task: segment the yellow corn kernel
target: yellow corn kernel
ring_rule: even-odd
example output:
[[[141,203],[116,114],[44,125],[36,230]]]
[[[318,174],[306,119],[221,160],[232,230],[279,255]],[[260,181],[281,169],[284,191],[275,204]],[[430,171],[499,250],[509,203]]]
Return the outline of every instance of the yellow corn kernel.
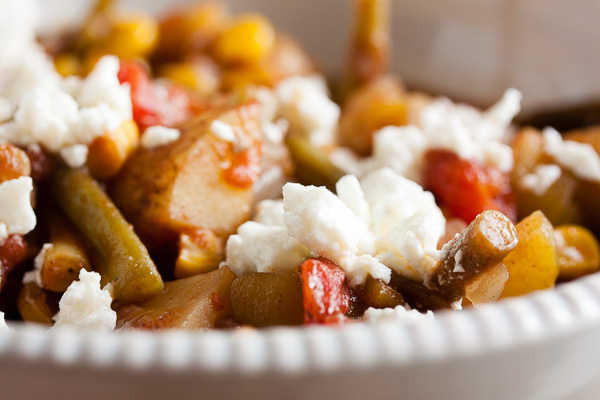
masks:
[[[107,53],[113,54],[121,58],[130,58],[143,57],[150,53],[156,45],[158,37],[158,22],[150,15],[140,13],[136,13],[119,17],[113,22],[110,33],[102,40],[97,45]]]
[[[518,243],[514,250],[504,259],[504,263],[508,270],[509,276],[502,293],[501,297],[521,295],[533,291],[553,287],[559,272],[553,234],[553,226],[541,211],[536,211],[524,219],[515,226],[517,231]]]
[[[191,88],[203,94],[211,94],[218,90],[221,84],[220,73],[217,65],[211,60],[207,58],[197,62],[195,61],[176,63],[171,63],[163,65],[159,71],[159,75],[172,81]]]
[[[128,157],[137,146],[139,139],[139,131],[135,121],[124,121],[119,128],[95,139],[89,146],[89,152],[87,162],[91,175],[100,180],[105,180],[110,178],[117,174]]]
[[[559,279],[564,280],[574,279],[592,273],[597,272],[600,268],[600,248],[598,242],[592,233],[584,227],[577,225],[563,225],[555,228],[554,233],[559,269]]]
[[[56,67],[57,72],[63,76],[77,75],[81,72],[82,66],[81,60],[74,54],[70,53],[63,53],[57,55],[54,59],[55,69]]]
[[[179,254],[175,265],[174,274],[175,278],[183,278],[203,273],[209,272],[217,268],[223,256],[223,251],[222,240],[211,231],[202,229],[191,232],[181,233],[178,241]]]
[[[239,68],[228,69],[223,71],[222,82],[222,89],[227,90],[242,90],[248,85],[265,86],[272,87],[275,83],[268,70],[267,70],[260,65],[255,65],[250,67],[246,66]]]
[[[230,27],[218,35],[214,43],[213,49],[215,57],[221,62],[227,64],[243,63],[246,64],[256,64],[261,58],[269,53],[273,47],[275,40],[275,30],[267,19],[263,16],[259,14],[249,14],[237,18]]]

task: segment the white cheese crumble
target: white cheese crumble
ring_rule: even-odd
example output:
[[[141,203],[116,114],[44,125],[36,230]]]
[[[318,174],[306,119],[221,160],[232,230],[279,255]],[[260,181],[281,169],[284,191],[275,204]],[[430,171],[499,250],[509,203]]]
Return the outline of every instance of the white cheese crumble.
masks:
[[[49,250],[53,248],[53,245],[50,243],[45,243],[40,251],[36,256],[34,260],[34,269],[29,271],[24,274],[22,281],[23,284],[32,283],[36,283],[40,288],[44,287],[42,282],[41,273],[45,260]]]
[[[394,308],[386,308],[382,309],[368,308],[363,315],[362,321],[373,323],[388,322],[400,322],[407,325],[412,325],[431,321],[434,319],[434,315],[432,311],[428,311],[424,314],[416,310],[410,310],[401,305]]]
[[[148,127],[144,132],[141,138],[141,146],[146,149],[152,149],[166,145],[179,139],[181,134],[180,130],[171,128],[164,127],[164,126],[157,125]]]
[[[515,89],[508,89],[498,103],[483,112],[462,104],[455,104],[445,98],[438,99],[422,110],[418,126],[389,126],[375,132],[373,139],[373,155],[361,160],[344,149],[335,149],[331,155],[331,161],[345,171],[361,176],[371,171],[384,167],[388,167],[408,178],[419,182],[421,178],[422,162],[426,150],[438,148],[453,151],[462,158],[494,166],[505,172],[511,171],[513,164],[512,148],[507,144],[511,136],[510,123],[520,109],[521,93]]]
[[[534,171],[521,177],[518,185],[523,189],[529,190],[539,196],[543,196],[554,183],[560,178],[562,171],[558,165],[552,164],[547,165],[539,165],[535,167]]]
[[[263,272],[291,272],[303,261],[311,255],[310,251],[287,233],[287,228],[275,225],[264,225],[253,221],[249,221],[239,227],[236,234],[229,237],[226,248],[227,257],[225,263],[238,275],[254,271]]]
[[[52,318],[56,321],[54,327],[68,327],[87,330],[111,331],[115,328],[117,317],[116,312],[111,309],[112,298],[109,290],[100,288],[100,275],[95,272],[89,272],[81,268],[79,275],[79,280],[72,283],[62,297],[59,303],[59,312]]]
[[[211,124],[210,129],[211,133],[217,138],[223,141],[230,142],[234,142],[236,137],[235,133],[233,129],[230,125],[219,120],[213,120]]]
[[[119,61],[115,56],[104,56],[98,62],[87,78],[83,80],[72,77],[61,82],[51,62],[47,67],[50,72],[40,74],[39,80],[27,76],[27,85],[21,85],[19,90],[8,91],[0,95],[11,99],[16,106],[12,121],[0,125],[0,139],[21,146],[25,146],[32,143],[38,143],[48,151],[60,154],[70,166],[80,166],[86,163],[87,156],[81,147],[70,148],[75,145],[87,145],[97,137],[119,128],[122,122],[132,118],[132,108],[129,84],[121,85],[118,79]],[[29,60],[32,64],[44,65],[43,54],[37,56],[41,60]],[[49,77],[56,75],[56,79]]]
[[[6,332],[10,331],[10,329],[5,320],[5,313],[0,311],[0,332]]]
[[[86,164],[88,153],[88,146],[81,144],[77,144],[63,148],[58,152],[68,166],[72,168],[77,168],[81,167]]]
[[[600,158],[592,146],[588,144],[580,143],[570,140],[563,140],[559,132],[552,128],[545,128],[543,132],[544,150],[550,156],[561,166],[569,170],[577,177],[591,181],[600,182]]]
[[[264,201],[258,204],[254,220],[241,225],[236,235],[231,235],[227,243],[226,261],[222,265],[228,265],[238,273],[254,271],[289,271],[294,269],[306,258],[313,256],[322,256],[339,265],[344,271],[351,286],[362,284],[368,275],[389,283],[392,270],[416,280],[428,281],[439,262],[437,244],[445,229],[445,218],[435,202],[432,194],[423,190],[419,185],[386,168],[370,173],[360,181],[356,177],[348,175],[339,180],[336,186],[337,196],[325,188],[288,183],[283,188],[283,201]]]
[[[22,177],[10,180],[0,183],[0,222],[6,225],[6,235],[15,234],[26,234],[33,230],[36,224],[36,217],[31,205],[31,193],[33,189],[33,180],[29,177]]]
[[[330,145],[334,143],[334,136],[340,115],[340,107],[328,97],[327,89],[320,77],[308,77],[294,76],[281,81],[274,91],[279,105],[279,114],[290,122],[290,129],[298,132],[308,137],[311,143],[316,146]]]

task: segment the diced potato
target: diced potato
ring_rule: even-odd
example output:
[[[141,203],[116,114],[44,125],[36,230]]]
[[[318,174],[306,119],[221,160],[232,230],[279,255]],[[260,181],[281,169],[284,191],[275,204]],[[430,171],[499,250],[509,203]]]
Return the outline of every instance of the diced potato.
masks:
[[[504,288],[509,275],[506,266],[502,263],[500,263],[495,266],[488,269],[482,273],[465,285],[465,299],[474,305],[495,302],[500,296]]]
[[[17,306],[22,319],[27,322],[35,322],[45,324],[53,324],[52,318],[58,311],[58,302],[60,298],[60,295],[49,292],[41,288],[35,283],[28,283],[23,285],[19,294],[17,302]]]
[[[223,64],[257,64],[261,58],[267,55],[273,47],[275,40],[275,30],[267,19],[263,16],[259,14],[248,14],[236,18],[230,25],[230,26],[217,36],[212,48],[215,58]]]
[[[442,250],[442,258],[439,268],[432,278],[430,284],[437,289],[451,302],[460,301],[466,294],[468,288],[474,297],[480,300],[485,296],[474,292],[479,281],[484,280],[495,291],[507,278],[500,273],[491,273],[487,271],[495,268],[517,246],[517,232],[509,219],[499,211],[487,210],[477,216],[471,223],[464,232],[446,244]],[[494,298],[491,292],[488,298]],[[490,280],[494,278],[494,283]]]
[[[583,217],[580,221],[565,221],[561,223],[575,222],[576,223],[583,223],[595,232],[600,233],[600,207],[598,207],[600,200],[600,183],[581,179],[576,179],[579,185],[575,195],[575,200],[582,211]],[[600,127],[593,126],[588,128],[567,132],[564,136],[564,140],[571,140],[591,145],[598,154],[600,154]]]
[[[252,180],[260,171],[260,152],[261,124],[261,108],[257,102],[250,102],[236,107],[208,111],[181,127],[182,134],[178,140],[160,148],[151,150],[140,148],[130,157],[113,182],[111,189],[112,198],[149,247],[158,247],[167,242],[176,242],[179,233],[186,229],[209,229],[219,236],[226,236],[234,232],[239,225],[248,219],[253,201]],[[230,126],[236,134],[235,145],[223,138],[211,133],[211,125],[215,119]]]
[[[523,186],[522,181],[523,177],[534,171],[537,166],[545,164],[552,164],[553,160],[543,153],[543,138],[540,132],[532,128],[526,128],[518,134],[512,145],[514,157],[514,167],[511,173],[511,182],[517,201],[517,211],[519,219],[524,218],[537,210],[541,210],[553,225],[574,222],[580,220],[580,209],[574,199],[577,188],[577,181],[570,174],[563,172],[556,182],[551,185],[545,193],[538,195],[530,189]]]
[[[93,176],[98,179],[105,180],[110,178],[117,174],[129,156],[137,147],[139,140],[139,133],[137,125],[134,121],[124,121],[118,129],[108,132],[105,135],[95,138],[89,146],[89,152],[87,162],[87,166]]]
[[[174,274],[175,278],[182,278],[209,272],[217,268],[224,257],[224,247],[223,240],[217,236],[211,231],[203,229],[199,230],[184,232],[179,235],[178,249],[179,253],[175,265]]]
[[[516,225],[517,233],[519,242],[517,246],[503,261],[509,271],[509,277],[502,293],[501,297],[516,296],[534,291],[554,287],[559,272],[553,234],[553,226],[541,211],[536,211]]]
[[[234,320],[240,324],[247,324],[258,327],[276,325],[298,325],[302,323],[304,318],[303,301],[300,279],[298,274],[280,273],[257,273],[241,275],[233,281],[231,296]]]
[[[372,150],[372,144],[374,132],[388,125],[405,125],[407,121],[407,103],[403,97],[404,88],[398,79],[388,76],[383,76],[360,87],[350,95],[342,110],[339,125],[339,136],[341,144],[350,147],[360,155],[369,155]]]
[[[26,153],[22,150],[8,143],[2,143],[0,146],[0,182],[18,178],[22,176],[31,176],[31,163]]]
[[[49,242],[53,246],[46,251],[40,274],[42,287],[47,290],[61,293],[65,292],[69,285],[74,281],[78,279],[79,272],[82,268],[90,271],[91,267],[84,243],[80,234],[75,228],[61,213],[55,210],[46,214],[49,231]]]
[[[118,318],[117,326],[123,328],[133,328],[153,330],[167,328],[190,329],[203,329],[221,327],[229,324],[232,316],[231,299],[231,286],[236,276],[229,268],[225,267],[209,273],[165,283],[164,291],[144,302],[123,307],[117,311]]]
[[[575,225],[564,225],[554,228],[554,234],[559,270],[559,280],[566,280],[574,279],[592,273],[597,272],[600,268],[600,248],[597,240],[590,231],[581,226]]]

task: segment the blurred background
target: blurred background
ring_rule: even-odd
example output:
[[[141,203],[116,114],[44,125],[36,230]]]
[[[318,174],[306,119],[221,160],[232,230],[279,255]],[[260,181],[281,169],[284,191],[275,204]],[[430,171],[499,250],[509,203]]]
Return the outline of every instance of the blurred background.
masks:
[[[600,2],[592,0],[549,1],[539,0],[394,0],[392,25],[393,39],[393,69],[400,73],[410,87],[444,95],[480,106],[490,105],[509,87],[516,87],[524,93],[522,115],[527,116],[542,110],[586,104],[600,100],[600,81],[597,76],[600,65],[600,56],[596,50],[600,12]],[[331,76],[340,70],[346,58],[350,27],[352,0],[283,1],[279,0],[226,0],[234,12],[257,11],[266,14],[279,29],[296,37],[316,59],[321,67]],[[43,0],[48,9],[43,18],[48,29],[48,21],[64,25],[78,18],[93,1]],[[156,13],[191,0],[122,0],[123,7],[132,9],[142,7]]]

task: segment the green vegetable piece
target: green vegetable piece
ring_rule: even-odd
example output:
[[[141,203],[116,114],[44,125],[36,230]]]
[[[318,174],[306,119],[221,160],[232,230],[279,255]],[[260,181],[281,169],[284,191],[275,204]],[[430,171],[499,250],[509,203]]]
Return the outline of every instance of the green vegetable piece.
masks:
[[[89,241],[103,260],[105,272],[114,288],[114,299],[124,303],[141,300],[161,292],[164,285],[161,277],[146,248],[117,208],[95,180],[82,170],[75,170],[63,168],[56,171],[52,178],[52,193],[57,203],[81,232]]]

